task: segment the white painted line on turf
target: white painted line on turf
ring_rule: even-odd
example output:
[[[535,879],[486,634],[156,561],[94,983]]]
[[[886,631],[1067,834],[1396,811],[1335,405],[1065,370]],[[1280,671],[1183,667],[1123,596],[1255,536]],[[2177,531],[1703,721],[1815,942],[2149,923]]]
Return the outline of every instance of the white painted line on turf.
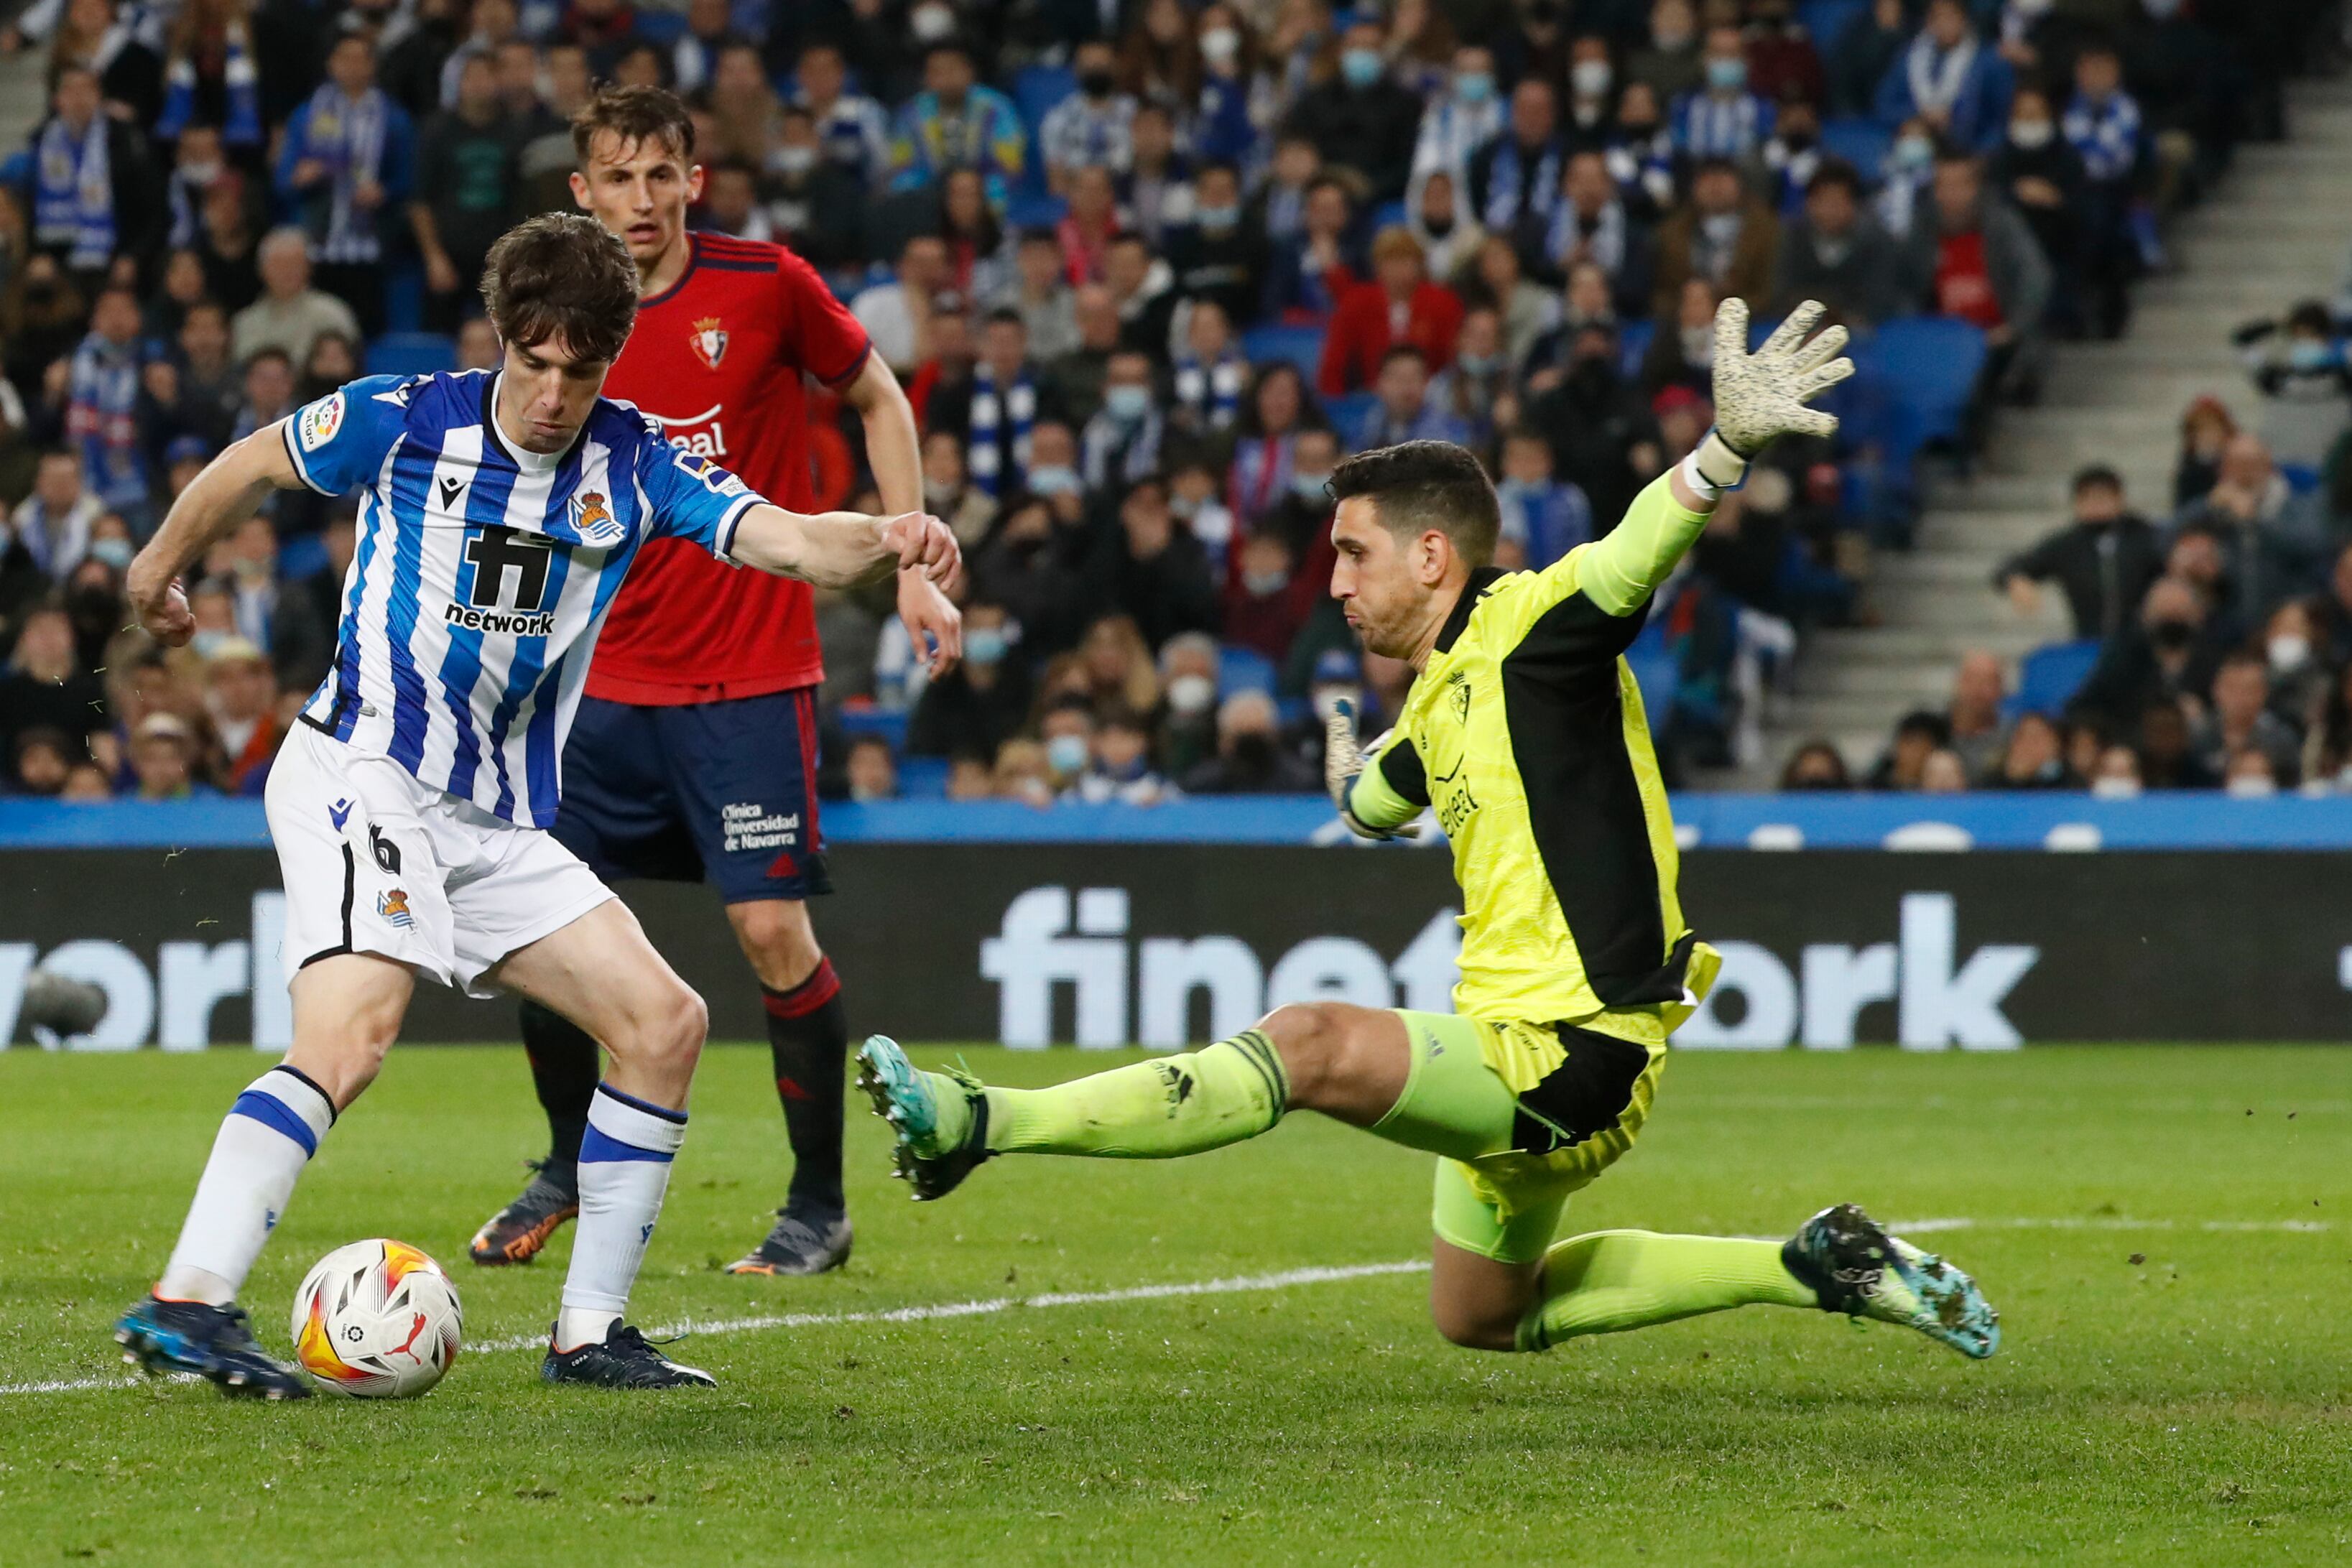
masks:
[[[678,1334],[730,1334],[785,1328],[808,1328],[866,1323],[902,1323],[992,1315],[1014,1310],[1068,1307],[1262,1291],[1377,1277],[1426,1272],[1431,1266],[1425,1259],[1355,1265],[1311,1267],[1265,1274],[1139,1286],[1097,1291],[1052,1292],[1025,1297],[1002,1297],[857,1312],[784,1313],[705,1320],[688,1320],[651,1331],[653,1338]],[[68,1393],[132,1386],[143,1380],[133,1375],[0,1385],[0,1396]],[[467,1343],[467,1354],[545,1350],[545,1333]]]
[[[798,1312],[684,1321],[652,1331],[656,1337],[689,1333],[713,1335],[869,1323],[904,1323],[994,1315],[1018,1309],[1045,1309],[1265,1291],[1299,1286],[1426,1272],[1430,1262],[1420,1259],[1368,1264],[1311,1267],[1265,1274],[1139,1286],[1096,1291],[1050,1292],[1026,1297],[1001,1297],[845,1312]],[[2332,1229],[2330,1222],[2307,1220],[2244,1221],[2206,1220],[2186,1228],[2174,1220],[2096,1216],[1998,1218],[1942,1217],[1895,1222],[1886,1228],[1898,1234],[1920,1235],[1969,1229],[2158,1230],[2193,1228],[2210,1232],[2323,1233]],[[146,1380],[135,1375],[0,1385],[0,1397],[69,1393],[134,1386]],[[544,1349],[545,1335],[536,1334],[468,1343],[468,1354]]]

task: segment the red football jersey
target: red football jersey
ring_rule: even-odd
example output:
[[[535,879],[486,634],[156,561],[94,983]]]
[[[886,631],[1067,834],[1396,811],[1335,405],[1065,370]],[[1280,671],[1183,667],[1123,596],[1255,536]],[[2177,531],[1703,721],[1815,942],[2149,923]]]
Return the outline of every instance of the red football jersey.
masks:
[[[725,467],[779,506],[805,512],[813,497],[803,371],[830,385],[845,383],[860,370],[870,347],[865,330],[803,260],[781,246],[695,232],[687,271],[668,289],[641,303],[633,331],[604,389],[660,421],[674,442]],[[810,590],[804,583],[720,563],[690,540],[657,539],[647,542],[619,591],[593,656],[585,689],[590,695],[630,704],[668,706],[761,695],[819,682],[824,676]]]

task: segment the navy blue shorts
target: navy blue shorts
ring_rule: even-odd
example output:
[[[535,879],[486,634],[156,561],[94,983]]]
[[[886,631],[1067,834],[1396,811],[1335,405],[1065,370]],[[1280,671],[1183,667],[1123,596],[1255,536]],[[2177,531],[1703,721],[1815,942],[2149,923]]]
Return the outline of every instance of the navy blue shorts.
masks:
[[[684,706],[635,706],[583,696],[567,742],[555,837],[606,882],[630,878],[715,883],[728,904],[766,899],[801,900],[832,891],[817,821],[814,687]]]

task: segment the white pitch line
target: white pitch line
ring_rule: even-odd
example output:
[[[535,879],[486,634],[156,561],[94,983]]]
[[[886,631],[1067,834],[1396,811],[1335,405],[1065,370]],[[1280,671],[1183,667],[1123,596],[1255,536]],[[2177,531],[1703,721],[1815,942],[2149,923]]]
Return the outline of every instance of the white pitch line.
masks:
[[[681,1334],[722,1335],[786,1329],[876,1323],[905,1323],[995,1315],[1017,1309],[1045,1309],[1274,1291],[1298,1286],[1426,1272],[1430,1266],[1424,1259],[1355,1265],[1311,1267],[1272,1273],[1076,1292],[1051,1292],[1027,1297],[999,1297],[846,1312],[799,1312],[685,1321],[652,1331],[656,1337]],[[1899,1234],[1921,1235],[1968,1229],[2172,1230],[2185,1228],[2173,1219],[2098,1216],[1987,1218],[1951,1217],[1900,1221],[1886,1228]],[[69,1393],[134,1386],[145,1380],[133,1375],[0,1385],[0,1397]],[[2242,1221],[2205,1220],[2192,1228],[2208,1232],[2324,1233],[2333,1228],[2329,1222],[2308,1220]],[[475,1343],[464,1347],[468,1354],[495,1354],[543,1349],[546,1336],[536,1334]]]

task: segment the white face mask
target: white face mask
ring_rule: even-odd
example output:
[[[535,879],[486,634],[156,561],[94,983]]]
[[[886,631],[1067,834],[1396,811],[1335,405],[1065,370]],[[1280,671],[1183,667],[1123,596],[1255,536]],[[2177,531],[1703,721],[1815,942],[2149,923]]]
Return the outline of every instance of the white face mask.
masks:
[[[1230,63],[1237,57],[1240,39],[1238,33],[1234,28],[1221,26],[1209,29],[1200,35],[1199,43],[1203,57],[1211,62],[1221,65]]]
[[[2089,791],[2095,799],[2116,800],[2136,798],[2141,794],[2142,787],[2138,780],[2126,775],[2100,776],[2092,781]]]
[[[2267,659],[2273,670],[2284,674],[2299,670],[2309,661],[2311,650],[2309,638],[2298,633],[2280,633],[2270,638],[2266,646]]]
[[[2225,793],[2232,798],[2246,799],[2273,797],[2278,792],[2274,779],[2263,775],[2242,774],[2231,777],[2226,782]]]
[[[795,177],[807,173],[815,167],[819,157],[818,150],[813,147],[797,146],[781,148],[777,154],[777,166],[783,174]]]
[[[929,42],[948,37],[954,31],[956,20],[954,11],[946,5],[924,5],[914,9],[909,17],[911,31],[919,40]]]
[[[1046,745],[1046,758],[1049,768],[1057,774],[1066,776],[1076,774],[1084,769],[1088,758],[1088,747],[1085,737],[1067,734],[1053,737]]]
[[[1209,677],[1195,674],[1178,676],[1171,682],[1168,690],[1168,703],[1174,712],[1188,716],[1197,715],[1207,710],[1213,703],[1215,696],[1215,685]]]
[[[1577,62],[1571,69],[1570,79],[1574,91],[1579,96],[1590,99],[1601,98],[1608,92],[1612,81],[1612,70],[1609,61],[1594,59]]]
[[[2050,120],[2013,121],[2010,131],[2011,141],[2021,149],[2033,151],[2048,146],[2054,138],[2055,131],[2053,124]]]

